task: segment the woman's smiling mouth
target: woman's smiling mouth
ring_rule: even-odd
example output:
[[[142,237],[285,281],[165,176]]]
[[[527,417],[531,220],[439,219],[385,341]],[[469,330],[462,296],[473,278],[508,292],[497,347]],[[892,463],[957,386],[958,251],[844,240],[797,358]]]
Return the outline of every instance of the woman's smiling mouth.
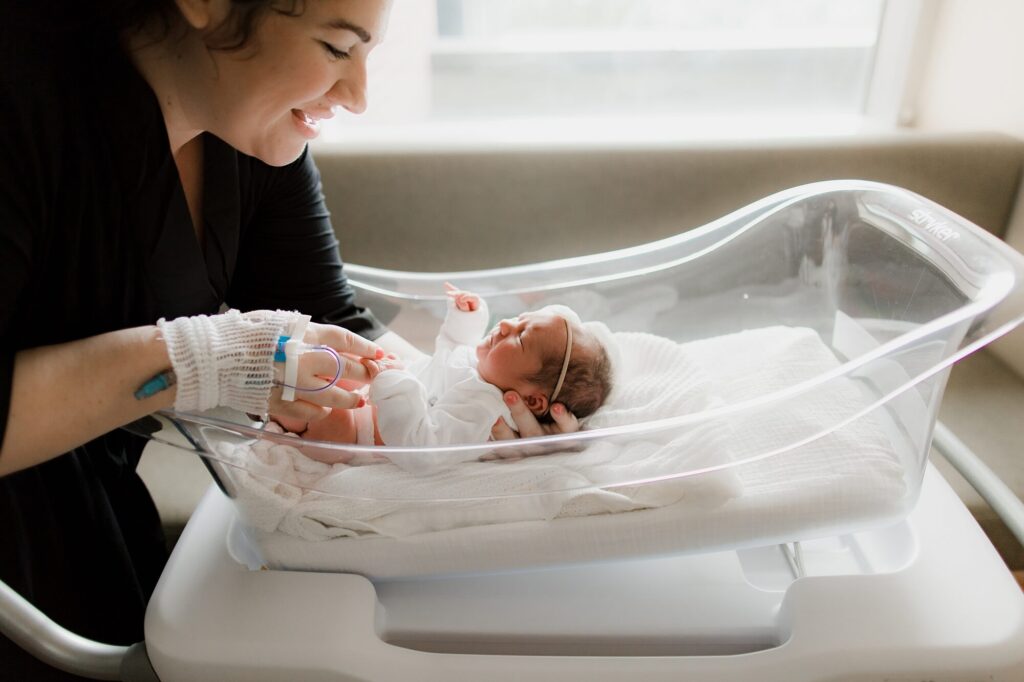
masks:
[[[319,134],[320,124],[320,120],[311,116],[304,111],[297,109],[292,109],[291,114],[297,128],[302,135],[308,139],[313,139]]]

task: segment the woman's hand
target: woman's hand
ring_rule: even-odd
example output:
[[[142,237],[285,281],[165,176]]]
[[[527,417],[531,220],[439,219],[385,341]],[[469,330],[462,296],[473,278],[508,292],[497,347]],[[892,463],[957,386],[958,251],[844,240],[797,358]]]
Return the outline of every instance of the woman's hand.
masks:
[[[492,426],[491,435],[493,440],[510,440],[518,438],[526,438],[538,436],[577,432],[581,429],[577,418],[561,403],[554,403],[551,408],[551,415],[555,422],[548,424],[540,424],[516,391],[508,391],[503,395],[518,429],[518,433],[510,428],[501,418]]]
[[[271,394],[269,412],[277,417],[304,422],[316,421],[329,415],[332,408],[352,409],[365,403],[364,397],[352,391],[369,382],[370,374],[362,360],[382,360],[386,354],[378,345],[346,329],[333,325],[310,323],[303,338],[304,343],[328,346],[337,352],[342,363],[341,372],[335,385],[318,391],[298,390],[294,401],[281,401],[282,387],[275,387]],[[297,385],[299,389],[317,389],[326,385],[338,375],[338,362],[331,353],[324,351],[305,352],[299,357]]]
[[[510,390],[503,395],[519,431],[517,435],[500,417],[491,428],[492,440],[510,440],[521,438],[577,432],[580,428],[578,420],[562,403],[555,403],[550,411],[555,422],[548,424],[541,424],[525,405],[519,394]],[[500,448],[496,448],[481,457],[481,461],[511,460],[576,450],[581,449],[581,444],[545,443]]]

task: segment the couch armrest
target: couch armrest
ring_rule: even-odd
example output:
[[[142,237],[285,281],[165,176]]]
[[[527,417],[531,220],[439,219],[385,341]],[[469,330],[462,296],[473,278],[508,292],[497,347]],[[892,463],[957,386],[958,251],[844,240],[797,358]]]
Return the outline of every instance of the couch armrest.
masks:
[[[1024,378],[1024,328],[1019,328],[990,347],[992,352],[1015,371],[1019,377]],[[1019,186],[1015,207],[1006,232],[1003,238],[1019,252],[1024,253],[1024,179],[1022,179]]]

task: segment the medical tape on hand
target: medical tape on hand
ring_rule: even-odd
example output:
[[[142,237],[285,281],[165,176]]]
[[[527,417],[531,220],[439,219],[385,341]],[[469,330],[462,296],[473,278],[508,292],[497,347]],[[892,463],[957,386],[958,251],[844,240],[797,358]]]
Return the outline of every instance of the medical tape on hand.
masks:
[[[307,315],[302,315],[294,323],[283,345],[283,349],[285,368],[282,395],[282,400],[290,402],[295,400],[295,390],[297,385],[299,357],[305,350],[306,345],[302,340],[311,317]],[[277,343],[280,350],[281,341]],[[275,359],[279,356],[275,353]]]

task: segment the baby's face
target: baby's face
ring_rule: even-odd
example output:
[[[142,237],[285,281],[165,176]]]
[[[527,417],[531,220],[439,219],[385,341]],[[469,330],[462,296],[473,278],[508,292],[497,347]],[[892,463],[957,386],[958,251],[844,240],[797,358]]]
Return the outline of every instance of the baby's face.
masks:
[[[503,320],[477,345],[476,352],[478,363],[477,370],[483,380],[504,390],[514,390],[524,395],[539,387],[533,386],[527,379],[540,371],[544,357],[555,355],[561,357],[564,353],[567,340],[566,322],[560,317],[547,311],[534,311],[521,314],[516,318]]]

